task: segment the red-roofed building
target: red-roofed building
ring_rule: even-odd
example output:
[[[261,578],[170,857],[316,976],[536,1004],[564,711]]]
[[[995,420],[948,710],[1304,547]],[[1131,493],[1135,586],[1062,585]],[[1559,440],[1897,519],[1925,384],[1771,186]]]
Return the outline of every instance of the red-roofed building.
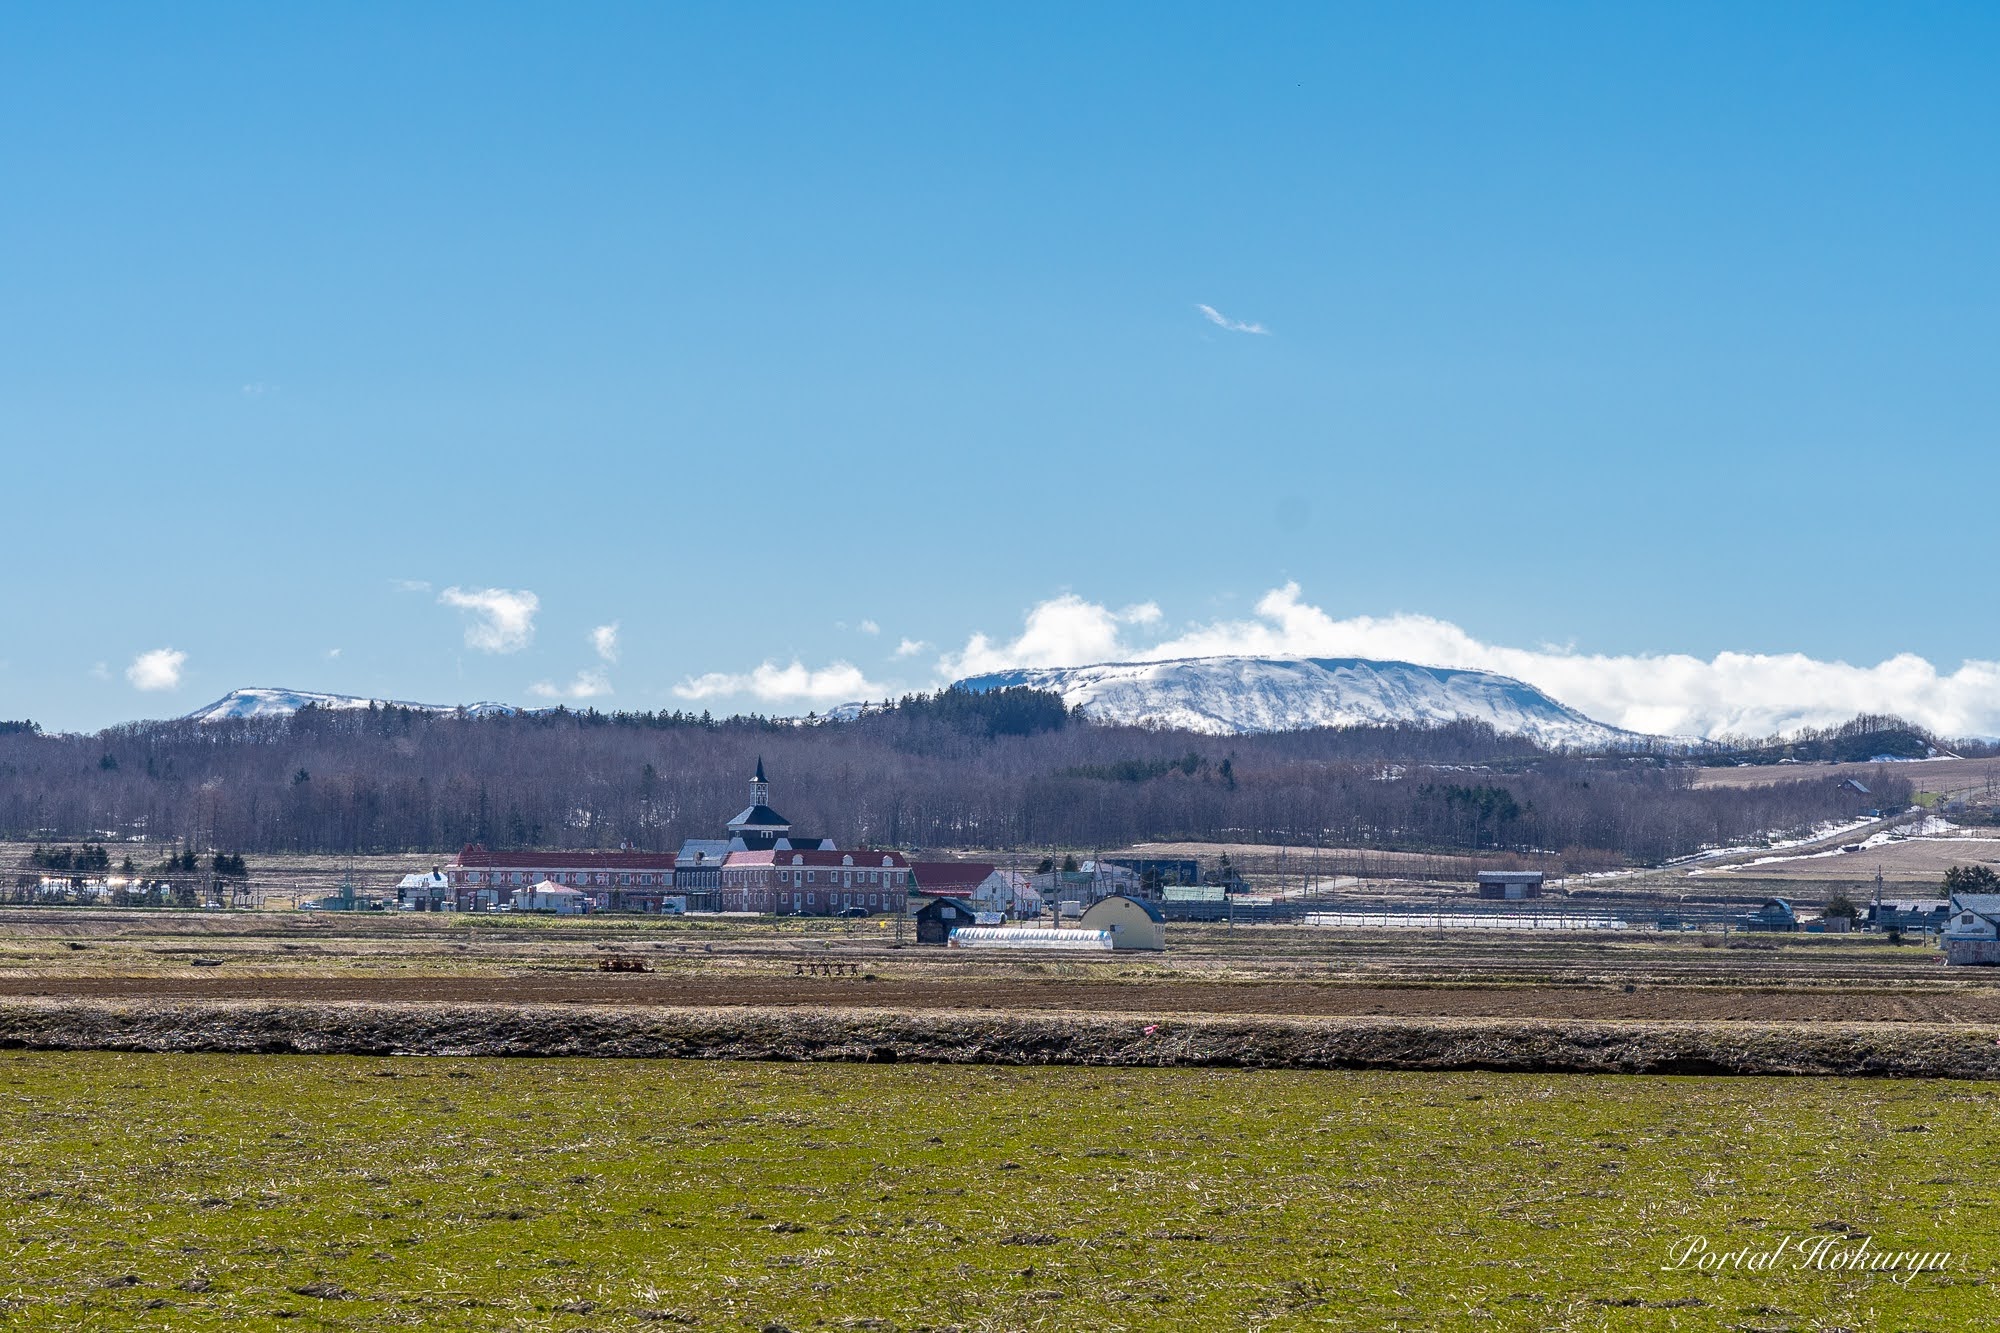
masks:
[[[656,912],[673,890],[674,852],[533,850],[516,852],[496,852],[471,844],[444,871],[451,899],[459,910],[497,907],[510,902],[514,893],[544,880],[587,893],[596,907]]]
[[[923,896],[960,901],[984,910],[1001,912],[1017,918],[1039,916],[1041,897],[1026,885],[1026,877],[1017,872],[1004,871],[989,863],[955,861],[913,863],[911,869],[913,892]]]
[[[909,866],[899,853],[864,848],[848,850],[767,850],[730,852],[721,869],[721,910],[821,916],[837,915],[858,908],[871,913],[904,911],[909,891]]]
[[[1006,881],[996,866],[985,862],[913,862],[911,870],[916,892],[927,896],[969,899],[983,897],[993,897],[1006,888]]]

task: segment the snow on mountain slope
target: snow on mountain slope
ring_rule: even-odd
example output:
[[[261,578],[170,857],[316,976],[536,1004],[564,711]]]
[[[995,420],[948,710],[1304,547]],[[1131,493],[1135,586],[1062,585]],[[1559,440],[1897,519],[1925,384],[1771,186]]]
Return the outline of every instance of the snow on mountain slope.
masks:
[[[1545,747],[1579,749],[1624,748],[1653,739],[1594,721],[1524,682],[1491,673],[1361,659],[1280,659],[1219,657],[1006,671],[968,678],[957,684],[978,692],[1023,685],[1056,692],[1096,720],[1176,728],[1214,734],[1237,734],[1311,728],[1394,723],[1437,724],[1464,719],[1487,722],[1500,732],[1523,735]]]
[[[401,707],[436,713],[456,713],[458,705],[435,705],[268,687],[251,687],[235,690],[212,703],[185,716],[188,721],[213,722],[231,719],[281,717],[292,715],[308,704],[335,710],[365,709],[371,705]],[[483,702],[464,706],[469,715],[513,714],[519,710],[505,704]]]

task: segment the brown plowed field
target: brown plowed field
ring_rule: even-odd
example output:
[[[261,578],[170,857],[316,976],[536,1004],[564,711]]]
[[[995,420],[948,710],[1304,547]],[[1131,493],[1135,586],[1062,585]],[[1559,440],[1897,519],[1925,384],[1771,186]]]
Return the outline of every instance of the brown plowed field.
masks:
[[[0,978],[0,995],[103,999],[492,1004],[568,1004],[701,1007],[891,1008],[901,1010],[1021,1010],[1094,1013],[1482,1018],[1971,1023],[2000,1023],[2000,992],[1906,993],[1690,987],[1644,988],[1538,986],[1418,987],[1167,981],[1147,984],[1052,980],[930,981],[758,977],[712,979],[635,975],[497,978],[139,977]]]

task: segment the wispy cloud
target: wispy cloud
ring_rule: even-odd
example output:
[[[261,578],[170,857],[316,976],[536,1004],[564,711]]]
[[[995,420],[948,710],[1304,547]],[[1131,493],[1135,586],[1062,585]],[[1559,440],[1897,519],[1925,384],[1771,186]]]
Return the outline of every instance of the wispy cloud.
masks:
[[[90,677],[95,680],[106,681],[111,680],[111,673],[108,663],[103,661],[98,661],[91,666],[89,673]]]
[[[392,586],[396,591],[408,593],[429,593],[433,586],[428,580],[414,580],[397,578],[390,581]]]
[[[540,698],[553,699],[584,700],[606,696],[614,692],[605,672],[600,669],[586,669],[578,672],[573,681],[560,685],[547,681],[537,682],[529,686],[530,693]]]
[[[589,639],[593,649],[602,660],[608,663],[617,663],[619,652],[619,622],[614,622],[591,629]]]
[[[1134,641],[1127,630],[1151,621],[1067,594],[1032,607],[1021,634],[1008,640],[975,633],[961,651],[943,656],[938,669],[947,678],[1022,666],[1053,666],[1205,656],[1358,657],[1491,671],[1524,680],[1596,719],[1648,734],[1760,735],[1835,724],[1861,713],[1895,713],[1946,736],[2000,736],[2000,661],[1968,660],[1947,673],[1915,654],[1896,654],[1871,667],[1792,654],[1721,653],[1708,660],[1684,654],[1602,656],[1560,647],[1515,648],[1483,642],[1450,622],[1415,614],[1337,617],[1305,601],[1297,584],[1288,583],[1263,595],[1250,617],[1194,625],[1158,642]]]
[[[539,598],[532,591],[499,589],[464,589],[450,586],[439,595],[438,602],[467,611],[472,617],[465,627],[465,641],[468,647],[484,652],[502,654],[520,651],[532,641],[534,629],[533,620],[539,608]]]
[[[906,658],[919,655],[930,650],[933,646],[928,641],[914,640],[906,637],[901,640],[893,655],[897,658]]]
[[[342,648],[338,647],[328,649],[326,655],[329,660],[338,659],[342,654]]]
[[[129,682],[138,690],[152,692],[173,690],[180,685],[188,654],[171,648],[160,648],[139,654],[127,668],[125,673]]]
[[[261,382],[254,382],[241,385],[241,395],[248,397],[259,397],[277,394],[280,390],[278,385]]]
[[[788,666],[768,661],[746,674],[716,672],[694,677],[673,688],[675,694],[685,699],[697,701],[715,698],[748,697],[769,704],[829,704],[884,697],[891,692],[886,686],[869,681],[859,668],[847,662],[837,662],[815,670],[794,659]]]
[[[877,635],[881,632],[879,624],[872,619],[863,619],[858,627],[861,632],[870,635]]]
[[[1234,320],[1224,315],[1210,305],[1198,303],[1195,307],[1209,322],[1219,327],[1230,331],[1248,334],[1269,336],[1271,330],[1259,323]]]

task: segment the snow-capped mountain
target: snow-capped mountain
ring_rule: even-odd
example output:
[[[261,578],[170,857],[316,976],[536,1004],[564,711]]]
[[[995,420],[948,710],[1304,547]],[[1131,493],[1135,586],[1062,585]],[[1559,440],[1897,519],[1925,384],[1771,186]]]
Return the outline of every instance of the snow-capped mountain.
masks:
[[[335,710],[364,709],[372,705],[401,707],[436,713],[458,712],[458,705],[433,705],[386,699],[352,696],[266,687],[250,687],[235,690],[212,703],[186,715],[186,720],[213,722],[231,719],[264,718],[290,716],[308,704]],[[505,704],[482,702],[464,706],[468,715],[512,714],[520,710]]]
[[[1176,728],[1214,734],[1238,734],[1312,728],[1395,723],[1437,724],[1466,719],[1486,722],[1502,733],[1520,734],[1545,747],[1575,749],[1625,748],[1656,739],[1598,723],[1522,681],[1487,672],[1362,659],[1282,659],[1217,657],[1006,671],[966,678],[957,685],[979,692],[1023,685],[1055,692],[1099,721]]]

